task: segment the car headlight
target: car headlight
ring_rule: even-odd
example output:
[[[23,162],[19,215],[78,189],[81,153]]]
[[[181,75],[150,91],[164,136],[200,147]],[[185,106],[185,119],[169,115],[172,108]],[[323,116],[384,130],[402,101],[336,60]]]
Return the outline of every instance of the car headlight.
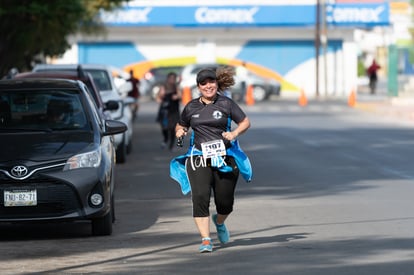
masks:
[[[89,152],[76,155],[68,159],[68,160],[65,165],[64,170],[71,170],[81,168],[95,168],[99,166],[101,161],[101,149],[97,149],[97,150]]]

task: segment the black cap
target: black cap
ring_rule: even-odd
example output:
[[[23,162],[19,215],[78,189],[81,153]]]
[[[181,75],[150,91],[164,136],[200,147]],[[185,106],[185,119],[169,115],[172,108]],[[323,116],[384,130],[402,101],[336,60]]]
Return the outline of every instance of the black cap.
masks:
[[[198,72],[196,82],[197,80],[197,84],[199,84],[203,82],[207,79],[217,80],[216,79],[216,72],[214,70],[210,69],[202,69],[202,70]]]

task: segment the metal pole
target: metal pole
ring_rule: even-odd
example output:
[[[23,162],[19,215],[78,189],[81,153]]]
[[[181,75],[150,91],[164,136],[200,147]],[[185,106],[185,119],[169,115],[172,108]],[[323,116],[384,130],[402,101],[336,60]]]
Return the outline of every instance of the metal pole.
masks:
[[[316,66],[315,71],[316,73],[315,78],[315,82],[316,86],[315,87],[315,91],[316,97],[319,97],[319,62],[320,42],[320,0],[317,0],[316,8],[316,12],[315,31],[315,60]]]
[[[324,75],[324,85],[325,97],[327,97],[328,93],[328,77],[327,70],[328,72],[327,55],[327,49],[328,39],[327,32],[326,13],[326,0],[322,0],[322,8],[321,6],[322,12],[322,33],[321,37],[323,52],[323,59],[324,65],[323,63]]]

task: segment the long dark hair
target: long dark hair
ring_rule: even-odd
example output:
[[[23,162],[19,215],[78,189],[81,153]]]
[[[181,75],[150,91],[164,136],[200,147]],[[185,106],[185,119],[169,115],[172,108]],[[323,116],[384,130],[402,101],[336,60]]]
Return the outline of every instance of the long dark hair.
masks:
[[[235,84],[235,80],[234,78],[236,71],[235,73],[235,68],[230,66],[221,66],[216,69],[216,75],[218,86],[218,90],[222,92],[228,89]]]

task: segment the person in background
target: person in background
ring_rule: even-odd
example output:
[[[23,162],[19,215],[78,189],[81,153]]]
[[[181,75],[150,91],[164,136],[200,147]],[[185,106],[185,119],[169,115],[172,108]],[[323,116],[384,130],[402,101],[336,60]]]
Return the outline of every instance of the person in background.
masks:
[[[135,99],[135,101],[132,105],[132,108],[133,120],[135,120],[138,112],[139,104],[138,100],[139,100],[140,95],[139,86],[140,82],[139,79],[134,77],[133,70],[130,70],[130,78],[127,80],[130,81],[132,85],[132,90],[127,95]]]
[[[367,69],[367,74],[369,78],[369,82],[370,92],[371,94],[375,94],[376,90],[377,83],[378,79],[377,72],[381,67],[377,64],[375,59],[373,59],[372,63]]]
[[[161,145],[162,150],[168,145],[169,150],[172,150],[175,142],[175,126],[179,119],[180,114],[180,110],[179,106],[181,98],[181,92],[178,88],[177,79],[177,74],[173,72],[168,73],[166,82],[161,86],[156,98],[156,100],[159,104],[159,108],[158,113],[156,120],[160,125],[163,139]]]
[[[230,235],[224,222],[233,210],[235,190],[240,173],[247,181],[251,180],[251,167],[247,157],[238,146],[237,137],[245,132],[250,126],[249,119],[239,106],[231,99],[219,93],[219,89],[227,89],[234,84],[234,71],[224,67],[218,67],[217,72],[213,69],[207,68],[198,72],[196,79],[197,87],[200,92],[201,96],[190,101],[185,107],[175,129],[176,136],[179,140],[185,136],[191,126],[192,134],[189,150],[186,155],[175,158],[170,164],[170,176],[179,182],[184,194],[191,190],[191,194],[193,209],[193,217],[201,238],[201,244],[198,252],[212,252],[213,244],[210,235],[210,216],[209,209],[211,193],[213,193],[217,213],[211,218],[216,227],[218,239],[223,244],[229,242]],[[231,130],[231,121],[237,123],[237,128]],[[247,170],[249,174],[245,177],[243,171]],[[182,171],[186,171],[186,176],[182,175]]]

